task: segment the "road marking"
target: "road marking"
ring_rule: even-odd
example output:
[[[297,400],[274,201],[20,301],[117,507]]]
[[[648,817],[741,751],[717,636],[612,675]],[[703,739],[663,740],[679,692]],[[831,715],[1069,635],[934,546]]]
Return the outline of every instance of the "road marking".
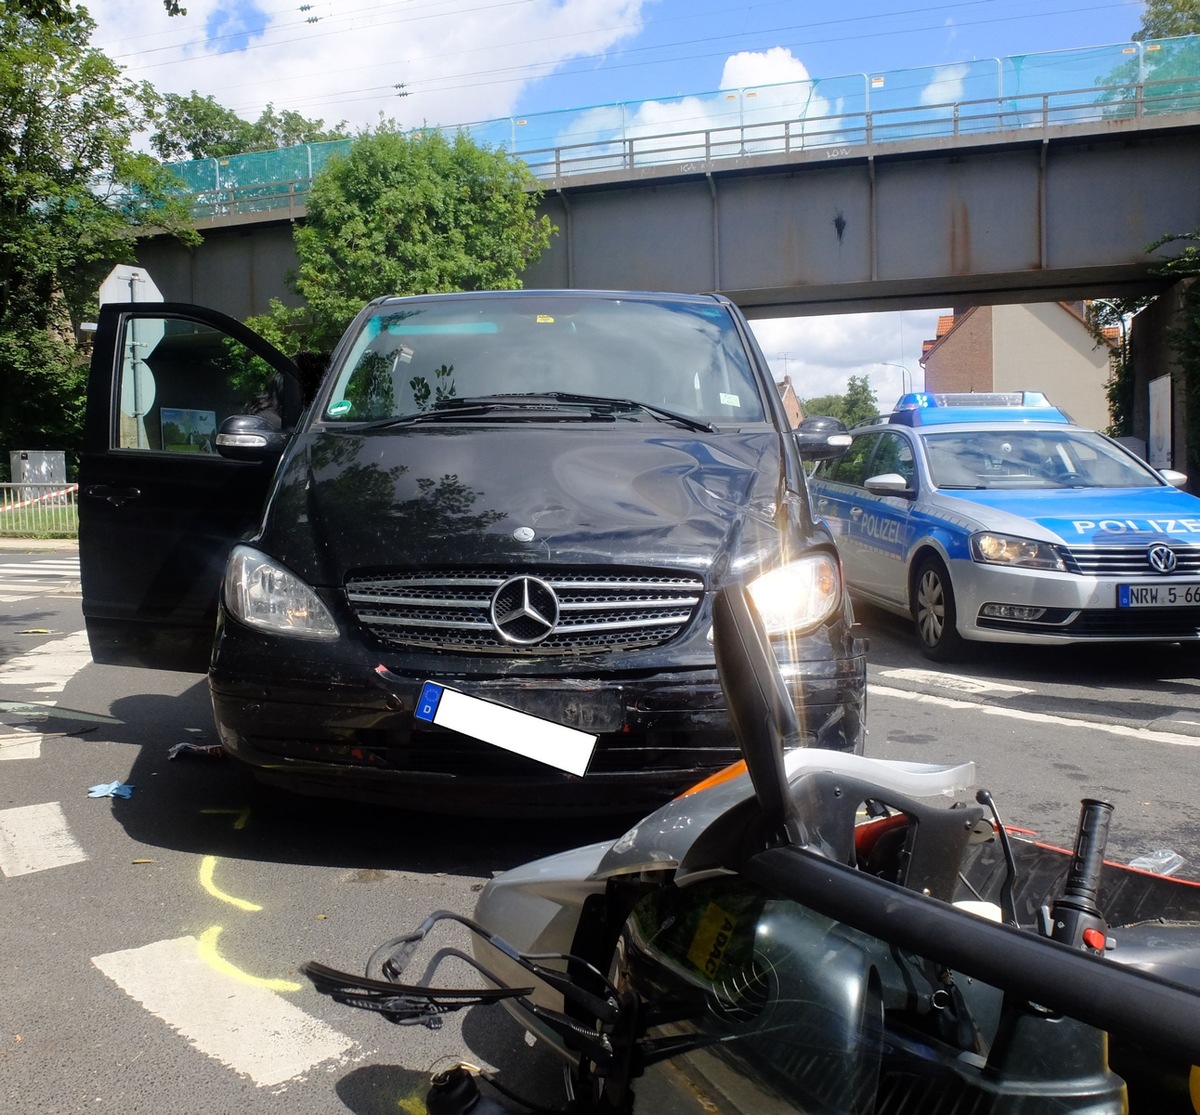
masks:
[[[251,1079],[259,1087],[277,1086],[300,1076],[322,1062],[332,1059],[345,1060],[355,1042],[270,990],[243,981],[211,967],[201,954],[200,943],[195,937],[187,936],[92,958],[92,963],[121,989],[204,1054]]]
[[[203,933],[198,943],[199,954],[213,970],[248,985],[262,988],[275,992],[294,992],[302,990],[302,985],[296,982],[273,978],[252,976],[223,958],[217,950],[217,939],[224,930],[219,926],[213,926]]]
[[[62,638],[51,640],[17,656],[0,666],[0,685],[21,686],[41,694],[60,694],[74,675],[91,661],[90,650],[85,632],[78,632]],[[12,735],[0,736],[0,759],[35,759],[40,757],[40,745],[45,734],[29,734],[23,738]],[[49,700],[45,704],[52,707],[57,703]]]
[[[35,759],[40,757],[40,745],[43,735],[39,733],[23,732],[17,732],[0,735],[0,761],[24,759]]]
[[[869,691],[871,696],[893,698],[937,705],[958,710],[972,710],[987,715],[1061,727],[1078,729],[1149,742],[1188,747],[1200,747],[1200,737],[1094,721],[1087,721],[1041,713],[1037,713],[1001,706],[989,705],[870,684]]]
[[[202,887],[212,896],[245,911],[252,912],[262,911],[262,906],[228,894],[217,887],[213,881],[213,874],[217,861],[217,857],[209,855],[204,857],[201,864],[199,878]]]
[[[9,877],[32,873],[87,860],[88,856],[72,836],[59,802],[0,810],[0,872]]]
[[[1014,695],[1029,694],[1034,690],[978,678],[968,677],[915,668],[881,670],[879,676],[897,680],[904,680],[967,693],[1005,693]]]
[[[51,594],[77,593],[81,584],[78,557],[67,557],[38,560],[24,563],[9,562],[0,564],[0,602],[17,602]]]
[[[65,637],[48,641],[15,657],[0,667],[0,685],[24,686],[42,694],[61,693],[74,675],[84,666],[91,663],[90,650],[85,630]]]

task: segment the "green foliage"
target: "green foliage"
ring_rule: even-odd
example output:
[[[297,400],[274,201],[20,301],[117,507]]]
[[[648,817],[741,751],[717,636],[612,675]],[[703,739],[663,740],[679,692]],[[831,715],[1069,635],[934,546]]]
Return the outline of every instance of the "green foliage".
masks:
[[[165,194],[170,178],[156,160],[130,151],[130,137],[145,125],[148,90],[123,79],[116,64],[88,44],[94,24],[81,7],[62,19],[32,18],[8,4],[0,4],[0,354],[0,476],[7,474],[8,448],[75,450],[78,445],[83,380],[82,363],[75,350],[75,327],[92,309],[98,284],[115,262],[133,262],[134,242],[130,229],[153,215],[155,226],[194,239],[187,211]]]
[[[554,230],[548,218],[537,216],[537,182],[526,166],[500,150],[479,145],[462,133],[450,139],[435,131],[404,135],[389,124],[353,139],[347,155],[332,158],[315,180],[309,196],[306,223],[294,233],[299,264],[293,287],[307,305],[302,312],[273,305],[268,333],[292,336],[289,347],[328,352],[359,309],[373,297],[462,290],[518,288],[522,271],[541,254]],[[253,327],[267,325],[258,317]]]
[[[1131,37],[1137,41],[1144,41],[1182,36],[1200,32],[1200,0],[1146,0],[1141,27]]]
[[[1120,339],[1116,347],[1109,350],[1110,376],[1105,386],[1110,422],[1106,432],[1114,438],[1133,435],[1133,412],[1135,397],[1135,376],[1128,344],[1126,320],[1149,304],[1149,298],[1130,298],[1102,301],[1092,301],[1087,304],[1085,321],[1098,346],[1110,344],[1104,332],[1105,328],[1116,328],[1120,333]]]
[[[877,399],[869,381],[869,376],[852,376],[848,380],[847,392],[843,396],[832,395],[814,398],[804,401],[803,405],[806,416],[824,415],[840,419],[849,426],[861,421],[875,417],[879,412]]]
[[[1188,233],[1165,235],[1147,247],[1150,252],[1169,245],[1182,244],[1182,251],[1164,263],[1157,273],[1179,280],[1190,280],[1181,287],[1180,324],[1168,332],[1168,342],[1174,353],[1177,361],[1174,377],[1182,386],[1185,413],[1184,424],[1188,458],[1184,469],[1191,477],[1200,476],[1200,278],[1200,228]]]
[[[164,160],[219,158],[237,154],[280,149],[301,144],[343,138],[349,134],[344,120],[333,129],[326,129],[322,120],[310,120],[291,110],[278,111],[269,103],[256,121],[250,122],[216,102],[212,96],[200,96],[195,90],[188,96],[171,93],[161,97],[155,106],[154,121],[157,126],[149,138],[152,148]]]

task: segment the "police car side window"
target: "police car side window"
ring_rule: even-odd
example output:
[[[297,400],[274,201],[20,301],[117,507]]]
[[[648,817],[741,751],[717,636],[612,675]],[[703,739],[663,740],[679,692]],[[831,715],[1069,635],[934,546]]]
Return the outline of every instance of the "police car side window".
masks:
[[[911,446],[902,435],[895,433],[883,433],[871,469],[871,475],[894,473],[903,477],[911,487],[914,483],[915,473]]]
[[[867,469],[875,447],[880,439],[880,434],[865,434],[854,437],[851,445],[844,456],[836,464],[837,468],[827,475],[828,479],[838,482],[862,487],[867,477],[872,474]]]

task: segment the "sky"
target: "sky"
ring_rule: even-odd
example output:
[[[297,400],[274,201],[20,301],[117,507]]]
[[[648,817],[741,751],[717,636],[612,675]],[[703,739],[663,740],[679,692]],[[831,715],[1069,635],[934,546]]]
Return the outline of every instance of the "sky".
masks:
[[[942,93],[952,90],[970,61],[1126,42],[1141,24],[1143,0],[951,0],[846,0],[840,6],[788,0],[736,4],[730,0],[315,0],[186,0],[186,17],[168,17],[159,0],[83,0],[98,26],[92,42],[125,68],[126,75],[166,92],[206,94],[251,120],[268,104],[333,124],[365,129],[389,118],[403,127],[457,124],[637,101],[654,102],[637,110],[642,118],[670,119],[672,100],[691,94],[785,82],[926,68]],[[921,342],[934,336],[939,309],[754,321],[753,327],[778,379],[789,373],[801,398],[843,393],[850,375],[867,376],[882,406],[891,404],[903,386],[921,387]]]

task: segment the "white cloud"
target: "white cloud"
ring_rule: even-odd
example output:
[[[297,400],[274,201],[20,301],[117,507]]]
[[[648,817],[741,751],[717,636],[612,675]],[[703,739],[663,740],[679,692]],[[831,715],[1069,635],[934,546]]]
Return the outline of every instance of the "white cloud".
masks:
[[[644,165],[780,150],[782,122],[792,121],[792,143],[803,143],[804,132],[799,122],[818,119],[831,114],[831,103],[816,93],[817,84],[810,79],[808,69],[785,48],[777,47],[764,52],[742,52],[726,59],[719,90],[670,100],[648,100],[627,105],[604,106],[576,114],[563,114],[561,126],[546,140],[547,146],[607,142],[615,166],[628,160],[629,147],[618,146],[618,141],[632,141],[634,162]],[[595,150],[588,152],[590,170],[607,169]],[[837,137],[824,136],[826,143]]]
[[[187,0],[188,16],[169,18],[156,0],[89,0],[88,8],[98,25],[94,43],[126,68],[127,77],[149,81],[161,91],[208,95],[251,120],[269,103],[333,124],[345,118],[353,127],[374,125],[381,115],[397,119],[404,126],[464,123],[509,115],[525,87],[576,57],[591,56],[631,39],[641,31],[644,0],[441,0],[437,3],[385,2],[370,5],[322,0],[266,12],[253,0]]]
[[[936,68],[931,82],[921,91],[920,102],[924,105],[945,105],[965,99],[965,81],[970,71],[969,65],[962,63]]]
[[[934,338],[938,316],[950,311],[937,309],[782,319],[752,319],[751,327],[778,380],[788,373],[801,399],[845,392],[851,375],[867,377],[881,407],[890,407],[905,388],[919,390],[923,385],[923,375],[919,360],[924,340]],[[903,365],[909,375],[892,365]]]

